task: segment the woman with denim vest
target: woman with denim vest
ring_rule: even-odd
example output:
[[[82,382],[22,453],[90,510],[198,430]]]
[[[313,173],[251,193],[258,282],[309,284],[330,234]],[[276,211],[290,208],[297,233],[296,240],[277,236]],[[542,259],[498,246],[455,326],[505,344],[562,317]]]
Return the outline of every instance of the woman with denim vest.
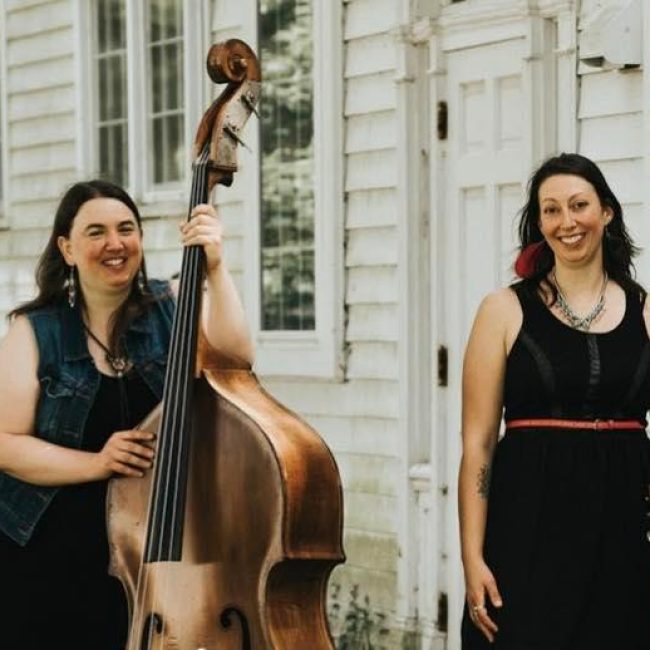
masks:
[[[148,280],[144,260],[141,221],[137,206],[122,188],[98,180],[74,184],[63,196],[55,216],[53,230],[37,267],[38,297],[13,311],[7,335],[0,344],[0,504],[0,647],[4,650],[64,647],[68,650],[118,650],[124,646],[127,630],[126,602],[120,583],[107,574],[108,554],[105,518],[106,484],[111,476],[142,476],[151,466],[154,455],[152,435],[133,428],[161,399],[174,305],[174,290],[167,282]],[[222,256],[222,227],[213,207],[199,204],[193,211],[192,220],[181,225],[181,244],[202,246],[205,252],[206,287],[201,328],[213,349],[244,368],[252,363],[253,349],[241,304]]]

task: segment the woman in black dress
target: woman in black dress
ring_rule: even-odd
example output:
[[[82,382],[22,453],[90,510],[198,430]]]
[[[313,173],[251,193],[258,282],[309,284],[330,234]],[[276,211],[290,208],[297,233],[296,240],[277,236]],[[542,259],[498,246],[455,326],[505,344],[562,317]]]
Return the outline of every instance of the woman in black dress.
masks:
[[[13,312],[8,333],[0,345],[0,586],[0,647],[4,650],[41,650],[46,647],[70,650],[122,650],[127,634],[126,600],[120,582],[109,576],[105,505],[107,479],[114,476],[142,476],[152,465],[154,451],[152,435],[133,429],[161,398],[175,295],[168,283],[147,279],[143,256],[141,222],[136,205],[120,187],[99,180],[75,184],[64,196],[56,213],[53,230],[37,269],[38,296]],[[181,226],[181,243],[204,247],[206,268],[203,329],[208,341],[218,351],[245,368],[252,362],[252,347],[240,301],[221,255],[221,225],[212,205],[198,205],[190,222]]]
[[[463,385],[463,455],[459,479],[459,502],[466,599],[462,628],[462,650],[650,650],[650,442],[645,432],[646,414],[650,404],[650,310],[644,289],[633,280],[631,258],[636,251],[625,228],[620,205],[596,165],[580,155],[564,154],[546,161],[533,175],[519,228],[522,251],[515,267],[522,280],[485,298],[478,311],[466,352]],[[505,436],[497,440],[502,416],[506,426]]]

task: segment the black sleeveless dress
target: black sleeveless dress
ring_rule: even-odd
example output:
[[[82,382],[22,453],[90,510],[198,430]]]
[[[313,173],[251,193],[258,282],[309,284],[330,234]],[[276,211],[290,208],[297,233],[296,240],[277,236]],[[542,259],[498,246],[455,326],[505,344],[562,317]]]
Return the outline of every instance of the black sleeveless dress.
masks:
[[[650,442],[644,430],[572,430],[532,428],[508,430],[498,443],[493,461],[484,552],[485,561],[495,576],[504,604],[496,611],[487,600],[488,612],[500,628],[492,645],[469,619],[466,605],[462,625],[462,650],[650,650],[650,504],[648,498],[650,479]],[[545,417],[576,419],[636,419],[644,423],[650,400],[650,346],[638,295],[627,294],[624,318],[612,331],[600,334],[579,332],[560,322],[538,298],[526,294],[519,285],[516,289],[524,314],[522,328],[507,360],[504,401],[506,419]]]
[[[46,648],[64,648],[68,650],[122,650],[125,644],[128,624],[126,602],[121,583],[107,573],[109,557],[107,540],[105,504],[107,481],[103,481],[62,487],[36,528],[33,536],[24,549],[0,532],[0,649],[5,650],[42,650]],[[113,432],[137,425],[158,401],[136,371],[131,371],[122,380],[102,375],[99,390],[85,426],[82,449],[89,451],[99,451]],[[125,392],[121,394],[119,381],[124,381]],[[128,414],[124,413],[121,405],[128,405]]]

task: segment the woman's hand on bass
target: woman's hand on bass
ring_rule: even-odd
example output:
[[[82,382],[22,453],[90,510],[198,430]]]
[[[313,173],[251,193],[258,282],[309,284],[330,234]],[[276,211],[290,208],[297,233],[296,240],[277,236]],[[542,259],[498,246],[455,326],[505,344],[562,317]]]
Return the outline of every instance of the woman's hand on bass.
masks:
[[[152,466],[155,453],[151,445],[155,437],[152,433],[136,430],[126,430],[113,433],[104,446],[102,450],[95,455],[94,459],[98,469],[99,479],[109,478],[114,475],[134,477],[142,477],[147,469]]]
[[[205,252],[206,266],[208,273],[220,266],[222,259],[222,241],[223,231],[221,221],[214,206],[207,204],[199,204],[192,209],[190,221],[180,224],[181,240],[184,246],[202,246]]]
[[[498,631],[498,627],[489,615],[486,607],[487,597],[495,608],[500,608],[503,603],[493,574],[482,558],[473,562],[466,563],[465,569],[467,602],[470,617],[475,626],[483,633],[490,642],[494,642],[495,635]]]

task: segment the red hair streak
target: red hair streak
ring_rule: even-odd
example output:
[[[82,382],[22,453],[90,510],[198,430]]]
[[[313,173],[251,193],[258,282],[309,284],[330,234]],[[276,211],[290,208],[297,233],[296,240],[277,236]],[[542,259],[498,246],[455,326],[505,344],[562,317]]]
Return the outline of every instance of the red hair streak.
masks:
[[[519,254],[514,265],[514,270],[517,276],[524,279],[532,277],[535,273],[536,261],[542,251],[545,241],[544,240],[527,245]]]

